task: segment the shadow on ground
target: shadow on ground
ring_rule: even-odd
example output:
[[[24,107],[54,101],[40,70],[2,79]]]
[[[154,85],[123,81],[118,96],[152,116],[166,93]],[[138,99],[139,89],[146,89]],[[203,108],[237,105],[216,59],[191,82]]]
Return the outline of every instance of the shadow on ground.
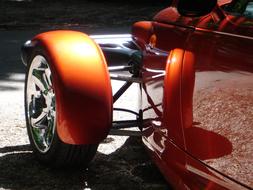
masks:
[[[170,189],[166,182],[156,167],[151,162],[141,143],[141,140],[135,137],[130,137],[120,149],[109,155],[98,153],[88,169],[83,171],[71,170],[61,170],[51,169],[44,166],[37,162],[32,153],[29,145],[6,147],[0,149],[0,154],[4,155],[0,157],[0,188],[9,189],[51,189],[89,189],[93,190],[102,189],[118,190],[131,189],[144,189],[161,190]]]

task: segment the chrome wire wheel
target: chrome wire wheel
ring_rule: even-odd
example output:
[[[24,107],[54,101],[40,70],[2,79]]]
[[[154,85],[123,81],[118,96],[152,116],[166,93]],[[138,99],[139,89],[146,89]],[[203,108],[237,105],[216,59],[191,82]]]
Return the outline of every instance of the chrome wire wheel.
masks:
[[[28,122],[28,130],[30,130],[31,136],[34,143],[37,149],[42,153],[46,153],[50,148],[52,144],[54,138],[56,125],[56,105],[54,88],[53,88],[51,71],[48,63],[46,59],[40,55],[36,55],[32,61],[29,69],[27,77],[26,94],[26,111]]]

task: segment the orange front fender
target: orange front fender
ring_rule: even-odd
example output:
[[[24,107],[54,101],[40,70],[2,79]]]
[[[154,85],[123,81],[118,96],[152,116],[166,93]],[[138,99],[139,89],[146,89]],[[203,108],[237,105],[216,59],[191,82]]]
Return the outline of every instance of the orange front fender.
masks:
[[[96,144],[102,141],[107,136],[112,124],[112,93],[110,79],[105,59],[102,52],[96,43],[83,33],[72,31],[64,31],[62,30],[43,33],[36,36],[32,41],[35,41],[43,47],[48,55],[52,73],[56,97],[57,123],[57,131],[58,135],[63,142],[70,144]]]

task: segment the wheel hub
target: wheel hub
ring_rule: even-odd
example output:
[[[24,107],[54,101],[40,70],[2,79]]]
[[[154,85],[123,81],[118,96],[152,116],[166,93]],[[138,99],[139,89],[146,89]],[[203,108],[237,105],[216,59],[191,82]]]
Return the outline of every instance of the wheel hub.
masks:
[[[27,80],[26,95],[26,106],[28,122],[29,126],[28,126],[31,133],[32,138],[37,148],[40,152],[44,153],[48,151],[52,143],[55,131],[56,119],[56,112],[55,95],[52,83],[52,79],[51,72],[49,65],[45,58],[43,56],[37,55],[33,60],[30,67],[28,74]]]

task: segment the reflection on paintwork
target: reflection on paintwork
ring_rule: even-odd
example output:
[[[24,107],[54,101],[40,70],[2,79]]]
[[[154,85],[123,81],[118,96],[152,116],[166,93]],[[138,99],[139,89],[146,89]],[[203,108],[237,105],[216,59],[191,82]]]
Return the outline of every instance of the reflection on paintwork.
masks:
[[[200,72],[196,74],[197,80],[195,84],[195,95],[193,101],[193,113],[194,120],[197,124],[196,127],[212,131],[222,136],[227,138],[233,148],[230,152],[225,152],[229,150],[225,142],[221,143],[214,147],[212,143],[217,143],[217,139],[211,138],[209,139],[210,145],[214,150],[209,150],[210,154],[218,150],[224,149],[224,155],[218,155],[214,157],[206,158],[202,158],[198,155],[203,160],[209,165],[230,176],[234,176],[241,181],[252,184],[252,174],[253,168],[252,163],[253,143],[252,139],[253,113],[252,104],[253,106],[253,91],[252,86],[253,76],[251,73],[241,72],[228,73],[220,72]],[[197,151],[192,152],[195,156]],[[199,149],[200,150],[206,149],[204,147]]]
[[[142,101],[142,107],[144,119],[144,142],[153,154],[160,168],[168,177],[171,183],[182,189],[240,189],[253,186],[253,166],[252,162],[253,148],[252,132],[253,122],[253,57],[252,51],[253,47],[252,18],[235,15],[223,11],[221,7],[216,6],[211,14],[200,17],[187,17],[180,15],[175,7],[176,3],[170,7],[163,10],[154,17],[154,22],[144,23],[150,30],[145,27],[145,36],[148,40],[144,42],[143,59],[143,69],[141,73],[143,78]],[[155,78],[157,70],[165,70],[165,77]],[[158,52],[164,52],[169,53],[169,58],[165,59]],[[221,0],[218,5],[223,5],[231,2],[231,0]],[[152,36],[156,37],[154,43],[148,45]],[[159,82],[159,88],[154,88]]]

